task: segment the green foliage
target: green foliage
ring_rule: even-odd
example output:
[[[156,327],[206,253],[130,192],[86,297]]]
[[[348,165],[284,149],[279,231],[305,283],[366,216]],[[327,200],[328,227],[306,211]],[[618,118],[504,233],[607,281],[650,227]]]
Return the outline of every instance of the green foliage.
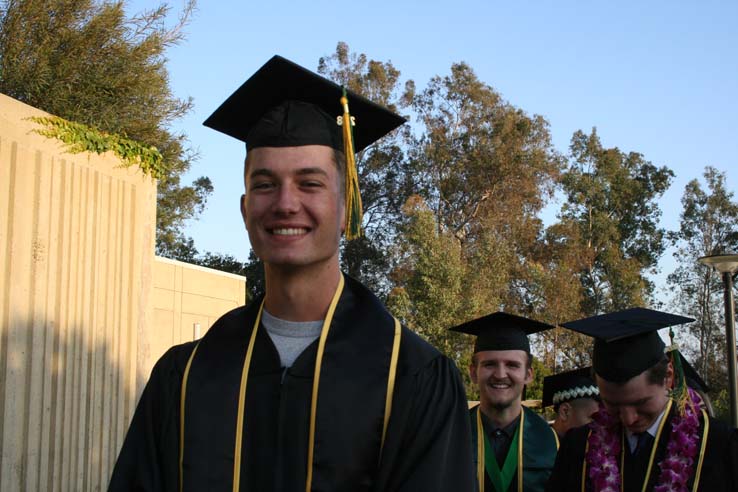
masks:
[[[66,144],[67,150],[71,153],[90,152],[100,154],[107,152],[112,152],[122,160],[125,167],[136,165],[146,174],[156,179],[164,177],[164,171],[162,165],[162,156],[156,147],[143,145],[119,135],[105,133],[80,123],[71,122],[59,117],[35,117],[30,119],[44,127],[35,131],[41,135],[59,140]]]
[[[157,148],[162,160],[151,169],[158,176],[157,249],[160,254],[168,254],[183,246],[175,243],[186,241],[180,232],[185,222],[197,216],[213,188],[205,176],[186,186],[180,184],[180,176],[188,170],[195,155],[189,148],[185,136],[171,131],[170,125],[191,110],[192,100],[176,98],[171,92],[166,64],[166,50],[183,40],[183,30],[194,8],[194,0],[186,3],[175,26],[167,26],[168,5],[162,4],[154,9],[126,17],[124,1],[80,0],[0,0],[0,92],[66,120],[88,126],[108,135],[119,135],[146,148]],[[120,151],[134,159],[138,150],[120,141]],[[142,154],[144,164],[155,160]],[[104,140],[97,143],[100,150],[107,145]],[[92,142],[97,138],[91,134],[85,141]]]
[[[730,396],[727,388],[723,388],[712,392],[712,403],[714,412],[716,418],[726,423],[731,424],[730,407]]]
[[[681,201],[680,228],[669,233],[668,237],[675,249],[673,255],[678,267],[666,277],[672,296],[671,303],[675,311],[693,317],[696,321],[678,334],[694,366],[716,393],[727,387],[727,359],[725,347],[723,286],[720,275],[696,261],[703,256],[738,251],[738,204],[734,199],[733,193],[728,191],[725,174],[709,166],[704,169],[703,176],[706,190],[697,178],[686,185]]]
[[[413,191],[413,176],[401,147],[402,140],[409,129],[402,128],[386,136],[357,155],[357,168],[364,211],[363,237],[350,241],[344,241],[341,246],[342,267],[349,275],[360,280],[383,298],[391,289],[387,279],[392,266],[391,247],[397,235],[397,226],[401,221],[402,204]],[[365,54],[352,53],[346,43],[338,42],[334,54],[319,59],[318,72],[355,92],[397,112],[407,98],[407,91],[401,87],[400,72],[389,62],[383,62],[369,59]]]
[[[542,400],[543,394],[543,379],[547,376],[553,373],[552,369],[548,367],[540,360],[534,357],[532,365],[534,376],[534,380],[528,385],[526,387],[525,399],[532,400]]]
[[[427,338],[462,367],[467,368],[472,345],[469,338],[447,332],[449,327],[475,317],[502,309],[523,314],[528,313],[531,306],[524,300],[526,288],[533,288],[525,265],[532,256],[542,225],[537,215],[551,194],[561,163],[551,144],[547,121],[538,116],[529,116],[505,101],[490,87],[480,81],[468,65],[460,63],[452,65],[450,76],[432,78],[427,87],[419,92],[408,92],[409,103],[419,118],[420,131],[408,140],[408,169],[412,170],[416,194],[407,201],[395,251],[395,266],[392,277],[395,288],[392,292],[402,300],[396,304],[408,307],[401,317],[407,324]],[[474,391],[467,378],[467,388]]]
[[[668,187],[674,172],[665,167],[658,168],[635,152],[625,153],[616,148],[604,149],[594,128],[589,136],[578,130],[571,139],[571,159],[569,167],[562,177],[562,186],[567,198],[561,212],[562,222],[576,224],[586,264],[580,273],[580,280],[584,289],[583,314],[590,315],[646,304],[654,289],[644,274],[655,271],[657,262],[665,247],[664,231],[657,226],[661,212],[656,201]]]

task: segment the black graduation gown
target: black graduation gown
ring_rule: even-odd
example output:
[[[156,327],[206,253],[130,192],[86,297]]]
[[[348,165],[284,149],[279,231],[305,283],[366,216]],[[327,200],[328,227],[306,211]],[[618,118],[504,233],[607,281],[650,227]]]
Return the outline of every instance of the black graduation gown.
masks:
[[[391,341],[385,332],[394,332],[393,320],[378,300],[359,283],[345,276],[346,283],[333,318],[324,353],[317,408],[312,487],[313,491],[470,491],[474,489],[470,438],[465,393],[455,364],[403,326],[391,416],[380,461],[380,449]],[[246,393],[240,491],[305,491],[310,408],[318,341],[309,346],[283,376],[278,353],[263,327],[257,333]],[[184,466],[184,491],[231,491],[232,484],[238,392],[246,348],[261,301],[229,312],[217,321],[202,340],[192,363],[186,391]],[[173,347],[159,360],[142,395],[111,478],[109,491],[178,491],[180,395],[183,373],[195,342]]]
[[[523,430],[523,492],[541,492],[551,471],[557,452],[557,443],[554,430],[538,414],[523,405],[522,410],[525,414]],[[474,406],[469,412],[472,431],[472,443],[475,469],[478,463],[479,457],[477,455],[477,439],[476,430],[477,426],[476,422],[477,414],[480,410],[480,406]],[[518,466],[507,491],[514,492],[518,490],[518,473],[521,466],[518,462]],[[496,492],[489,475],[484,471],[484,492]],[[514,440],[509,446],[518,446]],[[481,489],[477,485],[477,490]]]
[[[697,490],[701,492],[735,492],[738,488],[738,430],[730,428],[723,422],[710,418],[704,458]],[[561,444],[555,465],[546,487],[546,492],[581,491],[582,470],[585,456],[585,449],[589,428],[585,426],[568,432]],[[624,490],[641,492],[651,450],[644,450],[641,459],[632,458],[627,450],[620,450],[625,454],[625,464],[626,468]],[[667,417],[659,442],[652,444],[658,446],[647,490],[652,491],[657,484],[660,472],[658,464],[664,458],[671,428],[673,409]],[[694,472],[688,484],[688,490],[692,490],[695,477]],[[586,491],[592,491],[591,486],[587,477]],[[704,428],[704,422],[701,418],[700,436]]]

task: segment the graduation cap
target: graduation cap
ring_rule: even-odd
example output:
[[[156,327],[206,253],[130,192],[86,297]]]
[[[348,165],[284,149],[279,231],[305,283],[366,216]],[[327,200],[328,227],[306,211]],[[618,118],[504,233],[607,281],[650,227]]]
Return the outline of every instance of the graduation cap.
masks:
[[[553,326],[527,318],[502,312],[496,312],[476,319],[470,320],[449,330],[477,336],[475,343],[474,352],[493,350],[522,350],[530,354],[530,346],[527,336],[542,331],[553,328]]]
[[[599,396],[599,391],[591,376],[591,367],[572,370],[544,377],[543,388],[542,406],[558,405],[565,402],[581,398],[595,398]]]
[[[205,121],[204,125],[245,142],[248,150],[260,147],[276,147],[314,145],[324,145],[344,152],[347,160],[346,172],[347,228],[347,239],[360,235],[361,217],[362,213],[354,155],[405,122],[405,119],[359,95],[346,90],[337,84],[302,67],[280,56],[274,56],[245,82]]]
[[[644,308],[632,308],[625,310],[564,323],[561,326],[595,338],[593,357],[593,365],[595,373],[607,381],[619,383],[625,382],[653,366],[663,358],[665,351],[665,345],[658,333],[659,329],[690,322],[694,319]]]

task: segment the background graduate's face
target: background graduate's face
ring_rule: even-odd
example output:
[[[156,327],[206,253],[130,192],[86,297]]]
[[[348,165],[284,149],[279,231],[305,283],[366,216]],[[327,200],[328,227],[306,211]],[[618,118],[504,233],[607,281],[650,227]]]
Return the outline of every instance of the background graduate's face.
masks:
[[[618,416],[623,426],[633,433],[645,432],[655,421],[664,409],[668,401],[668,393],[673,381],[673,369],[669,363],[666,375],[662,383],[658,384],[650,380],[648,370],[623,383],[615,383],[604,380],[600,376],[596,376],[596,381],[600,391],[600,398],[609,412],[613,415]]]
[[[591,398],[580,398],[575,400],[563,403],[559,406],[557,419],[563,423],[566,431],[570,429],[582,426],[588,424],[592,419],[592,415],[598,411],[598,402]]]
[[[262,147],[251,150],[248,156],[245,175],[246,194],[242,197],[241,209],[252,247],[257,256],[262,259],[267,267],[298,267],[338,261],[339,242],[343,228],[344,210],[338,170],[334,160],[334,152],[330,147],[319,145],[292,147]]]
[[[497,350],[495,351],[480,351],[475,354],[470,367],[470,375],[472,380],[479,388],[481,401],[485,408],[492,408],[501,409],[509,407],[522,399],[523,388],[533,380],[533,371],[529,364],[529,356],[524,350]]]

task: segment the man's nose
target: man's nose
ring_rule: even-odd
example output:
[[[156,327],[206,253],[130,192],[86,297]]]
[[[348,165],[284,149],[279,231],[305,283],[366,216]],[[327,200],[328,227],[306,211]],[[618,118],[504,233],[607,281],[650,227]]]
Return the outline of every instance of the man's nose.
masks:
[[[297,212],[300,206],[300,202],[297,194],[293,187],[285,185],[280,187],[275,201],[274,208],[277,213],[290,214]]]
[[[638,415],[634,408],[630,407],[622,407],[619,411],[621,423],[626,427],[630,427],[638,420]]]
[[[507,377],[507,373],[506,368],[502,365],[496,365],[492,367],[492,376],[497,379],[504,379]]]

